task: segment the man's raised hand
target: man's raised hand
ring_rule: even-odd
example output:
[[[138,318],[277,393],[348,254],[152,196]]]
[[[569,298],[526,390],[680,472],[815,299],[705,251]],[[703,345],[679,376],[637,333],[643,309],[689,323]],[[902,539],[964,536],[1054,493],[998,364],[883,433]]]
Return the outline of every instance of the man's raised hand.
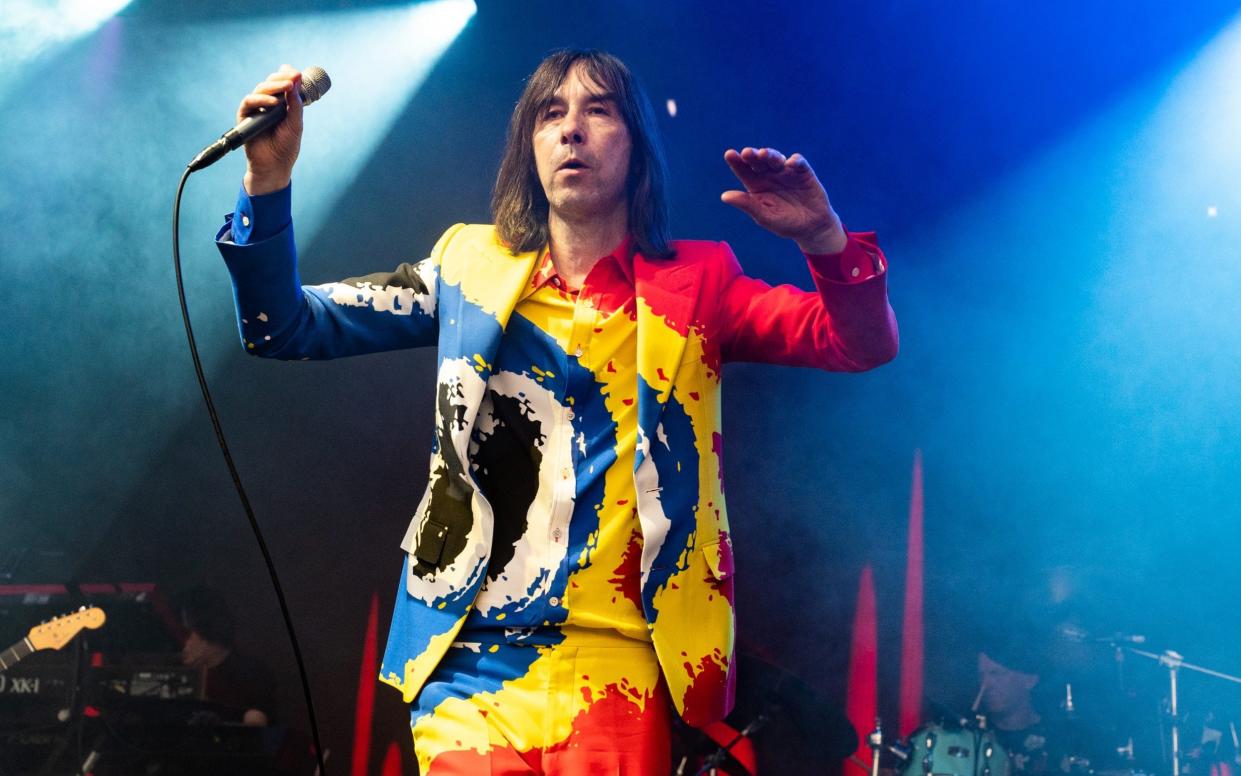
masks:
[[[724,155],[725,160],[746,190],[728,190],[721,195],[721,200],[747,213],[762,227],[780,236],[795,240],[803,252],[815,254],[837,253],[844,249],[847,238],[839,218],[832,208],[825,191],[805,158],[796,153],[787,158],[775,149],[746,147],[740,152],[730,148]]]
[[[272,108],[279,104],[282,94],[287,106],[287,113],[284,119],[271,130],[256,137],[244,146],[248,164],[243,182],[248,195],[255,196],[279,190],[288,185],[293,167],[299,153],[302,133],[302,101],[298,90],[301,80],[301,72],[286,64],[254,87],[253,91],[241,101],[237,114],[237,122],[261,108]]]

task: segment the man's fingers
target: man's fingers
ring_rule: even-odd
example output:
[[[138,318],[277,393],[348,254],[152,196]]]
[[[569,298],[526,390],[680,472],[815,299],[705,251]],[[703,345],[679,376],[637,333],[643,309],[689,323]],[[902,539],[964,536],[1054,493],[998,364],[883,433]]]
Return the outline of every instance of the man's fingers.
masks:
[[[300,77],[301,73],[300,71],[288,64],[282,64],[278,70],[268,75],[266,80],[290,80],[295,77]]]
[[[725,160],[734,174],[747,188],[752,190],[756,187],[761,187],[763,173],[756,172],[750,164],[745,161],[742,154],[730,148],[725,154]]]
[[[745,147],[740,152],[730,149],[725,154],[725,159],[734,173],[752,190],[757,186],[764,188],[771,185],[777,175],[787,172],[802,174],[811,171],[808,163],[801,155],[796,153],[788,157],[773,148],[763,148]]]
[[[290,68],[290,72],[281,71],[269,75],[267,80],[257,83],[249,96],[244,97],[239,107],[237,117],[239,121],[260,108],[272,108],[279,104],[281,94],[285,95],[287,105],[291,114],[300,115],[301,103],[298,88],[302,74]]]
[[[300,91],[301,81],[301,73],[297,73],[291,78],[292,83],[286,97],[288,121],[300,128],[302,117],[303,104]]]
[[[287,93],[295,82],[295,79],[287,78],[271,78],[257,84],[252,91],[254,93],[273,94]]]
[[[785,167],[800,175],[808,174],[813,176],[814,172],[809,163],[800,153],[795,153],[788,158]]]
[[[268,94],[253,93],[244,97],[241,103],[240,109],[242,113],[247,113],[259,108],[270,108],[275,106],[280,103],[280,98],[276,96]]]
[[[740,154],[741,159],[756,173],[778,172],[785,164],[785,157],[778,150],[771,148],[761,148],[745,147]]]
[[[258,111],[260,109],[271,109],[280,103],[280,98],[273,95],[261,93],[252,93],[243,98],[238,108],[236,118],[238,122]]]
[[[759,149],[747,147],[742,149],[740,156],[743,163],[755,174],[761,174],[767,170],[766,161]]]
[[[758,151],[757,156],[762,169],[768,172],[777,172],[784,167],[786,160],[783,154],[777,150],[772,148],[763,148]]]

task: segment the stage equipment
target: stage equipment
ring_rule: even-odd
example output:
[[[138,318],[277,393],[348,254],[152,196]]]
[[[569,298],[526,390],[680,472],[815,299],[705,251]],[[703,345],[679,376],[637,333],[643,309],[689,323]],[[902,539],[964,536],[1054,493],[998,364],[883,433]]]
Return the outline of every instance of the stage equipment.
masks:
[[[902,776],[1009,776],[1010,766],[1007,753],[999,744],[992,732],[980,727],[948,727],[933,722],[922,726],[910,736],[908,758],[902,771]]]
[[[1236,684],[1241,685],[1241,677],[1185,662],[1181,654],[1172,650],[1166,650],[1162,653],[1156,653],[1129,646],[1123,646],[1124,651],[1153,660],[1168,670],[1169,688],[1167,712],[1169,727],[1169,739],[1172,776],[1181,776],[1183,770],[1181,731],[1183,720],[1179,707],[1178,674],[1182,669],[1192,671]],[[1117,641],[1117,649],[1122,648]]]
[[[59,650],[79,633],[82,629],[97,629],[104,624],[106,617],[103,610],[96,607],[82,607],[79,611],[57,617],[45,623],[31,628],[26,637],[12,646],[0,653],[0,674],[24,658],[38,650],[45,649]],[[4,685],[0,684],[0,694]]]

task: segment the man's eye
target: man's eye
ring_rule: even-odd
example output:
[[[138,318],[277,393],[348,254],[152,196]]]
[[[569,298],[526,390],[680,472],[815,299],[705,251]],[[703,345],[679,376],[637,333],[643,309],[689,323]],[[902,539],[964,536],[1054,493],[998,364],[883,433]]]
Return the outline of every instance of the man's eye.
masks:
[[[549,119],[558,118],[563,112],[559,109],[550,109],[545,112],[544,117],[545,119]]]

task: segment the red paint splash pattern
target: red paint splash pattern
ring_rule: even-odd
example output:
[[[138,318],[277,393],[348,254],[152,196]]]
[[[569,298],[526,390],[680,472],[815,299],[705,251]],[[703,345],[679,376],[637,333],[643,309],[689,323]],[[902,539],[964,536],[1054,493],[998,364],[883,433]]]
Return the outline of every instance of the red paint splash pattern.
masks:
[[[682,717],[688,724],[700,727],[713,722],[719,709],[731,709],[734,703],[736,678],[731,661],[717,649],[711,655],[700,660],[696,668],[688,660],[682,665],[692,678],[690,686],[685,691]],[[725,693],[726,703],[720,703],[719,696],[721,692]]]
[[[640,581],[641,571],[640,566],[643,543],[640,530],[633,530],[631,534],[619,565],[613,571],[614,575],[608,580],[617,592],[633,603],[640,612],[643,606],[641,598]]]
[[[630,773],[657,774],[670,772],[669,754],[671,722],[667,703],[661,700],[662,690],[658,687],[655,694],[646,694],[611,683],[605,687],[602,697],[594,698],[589,707],[574,718],[569,737],[548,747],[519,751],[510,746],[494,747],[486,754],[471,750],[446,752],[436,757],[425,776],[474,776],[481,773],[505,772],[560,773]],[[592,700],[590,689],[582,688],[585,700]],[[635,704],[633,697],[642,698],[642,708]]]
[[[712,572],[712,578],[706,581],[728,601],[730,605],[735,607],[735,585],[734,581],[735,563],[728,534],[721,530],[718,534],[717,544],[712,552],[716,553],[714,560],[716,565]]]
[[[724,470],[723,453],[723,445],[722,434],[717,431],[712,433],[712,441],[711,445],[712,453],[717,457],[717,468],[720,488],[720,492],[724,493],[724,485],[723,474]]]

